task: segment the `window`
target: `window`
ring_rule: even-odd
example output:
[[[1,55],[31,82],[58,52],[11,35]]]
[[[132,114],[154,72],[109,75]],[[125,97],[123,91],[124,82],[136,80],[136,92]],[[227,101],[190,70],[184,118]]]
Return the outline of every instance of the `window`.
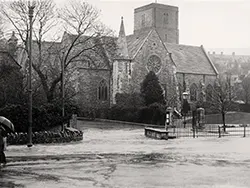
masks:
[[[129,65],[129,74],[131,77],[132,71],[132,64],[130,60]]]
[[[151,71],[155,71],[153,72],[158,73],[160,71],[162,63],[161,65],[161,59],[156,55],[151,55],[148,60],[147,64],[146,65],[148,70]]]
[[[143,14],[142,17],[142,22],[141,23],[142,27],[145,27],[145,14]]]
[[[178,27],[178,10],[176,13],[176,27]]]
[[[167,34],[165,34],[165,40],[167,43]]]
[[[193,83],[190,87],[190,100],[193,101],[197,101],[197,89],[198,91],[197,85]]]
[[[163,17],[163,21],[164,25],[168,24],[168,13],[164,13]]]
[[[211,102],[213,97],[213,87],[209,84],[206,88],[206,100],[207,102]]]
[[[98,99],[102,101],[106,101],[108,98],[108,89],[107,84],[105,80],[103,80],[99,83],[98,92]]]

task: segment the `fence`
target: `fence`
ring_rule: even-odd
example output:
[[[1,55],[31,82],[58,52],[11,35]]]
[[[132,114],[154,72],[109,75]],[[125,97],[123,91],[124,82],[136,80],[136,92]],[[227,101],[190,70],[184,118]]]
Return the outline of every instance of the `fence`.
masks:
[[[250,136],[250,127],[246,125],[228,125],[224,128],[222,125],[214,124],[209,124],[201,125],[197,124],[193,126],[190,120],[192,120],[192,117],[187,117],[186,119],[188,123],[184,123],[184,119],[175,119],[172,126],[168,128],[169,134],[170,135],[178,137],[176,138],[188,137],[192,138],[203,137],[221,137],[232,136],[245,137]]]

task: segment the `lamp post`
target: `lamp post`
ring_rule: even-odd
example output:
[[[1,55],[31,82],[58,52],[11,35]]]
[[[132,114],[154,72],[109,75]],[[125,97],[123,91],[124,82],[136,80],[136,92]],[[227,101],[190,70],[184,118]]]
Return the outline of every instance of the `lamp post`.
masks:
[[[32,147],[33,143],[32,145],[32,83],[31,85],[32,79],[32,23],[34,10],[35,6],[35,2],[33,0],[31,5],[30,0],[28,3],[28,7],[29,13],[28,11],[29,17],[29,51],[29,55],[28,53],[29,59],[29,66],[28,83],[28,92],[29,96],[28,109],[28,120],[29,124],[28,129],[28,142],[27,146],[30,147]]]
[[[65,95],[64,80],[65,68],[64,57],[64,53],[66,52],[63,52],[63,57],[61,65],[61,69],[62,73],[61,73],[62,75],[61,80],[62,96],[62,131],[64,131],[64,125],[65,109]]]
[[[184,116],[184,122],[183,120],[184,128],[186,127],[186,118],[185,120],[186,116],[186,115],[190,109],[190,106],[187,99],[188,99],[188,97],[189,93],[187,92],[183,92],[182,96],[183,94],[183,98],[182,111],[182,112]]]

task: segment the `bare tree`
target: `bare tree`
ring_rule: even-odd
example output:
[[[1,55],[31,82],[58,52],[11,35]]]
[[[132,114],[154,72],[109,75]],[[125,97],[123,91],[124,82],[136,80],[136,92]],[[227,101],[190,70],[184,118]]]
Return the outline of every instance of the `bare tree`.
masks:
[[[114,45],[114,38],[107,36],[112,36],[112,32],[101,24],[98,19],[98,11],[89,4],[82,1],[72,1],[63,8],[59,10],[59,14],[56,14],[55,5],[52,0],[38,0],[35,7],[33,20],[34,30],[33,34],[36,40],[33,43],[33,51],[34,56],[32,65],[40,82],[35,85],[42,87],[48,102],[52,101],[56,97],[62,78],[62,70],[61,66],[63,65],[65,70],[66,78],[71,78],[72,74],[76,71],[76,67],[82,64],[88,68],[98,68],[103,65],[103,61],[106,67],[111,70],[111,65],[110,54],[114,53],[114,49],[109,48]],[[27,1],[21,0],[17,0],[9,3],[5,2],[1,11],[3,16],[13,25],[24,45],[24,50],[28,53],[28,41],[29,37],[28,32],[29,27],[28,14],[28,5]],[[53,27],[58,24],[60,30],[65,30],[62,41],[58,42],[45,42],[44,39],[53,31]]]
[[[226,121],[225,123],[226,117],[226,113],[229,111],[234,109],[235,108],[235,104],[233,102],[235,97],[236,97],[232,91],[232,88],[228,79],[222,78],[224,77],[220,75],[218,79],[215,82],[213,87],[213,91],[210,93],[206,93],[211,96],[208,96],[209,99],[210,97],[210,101],[207,101],[211,108],[221,114],[223,126],[223,130],[226,131]]]
[[[32,49],[33,47],[33,51],[34,57],[33,56],[32,66],[36,74],[33,74],[33,91],[36,91],[41,85],[46,92],[48,84],[44,82],[46,75],[43,71],[45,64],[49,62],[47,60],[49,55],[45,55],[48,48],[44,48],[43,41],[48,33],[56,23],[56,14],[54,14],[55,9],[55,5],[53,0],[38,0],[35,4],[34,15],[32,23],[33,27],[33,33],[34,39]],[[25,62],[19,62],[23,64],[23,70],[27,71],[28,64],[27,63],[29,51],[28,43],[29,39],[29,26],[28,1],[24,0],[18,0],[16,1],[7,1],[1,2],[2,8],[1,13],[5,19],[15,30],[18,36],[22,43],[19,47],[19,52],[24,54],[25,58],[22,60]],[[25,76],[28,72],[24,72]]]
[[[86,2],[75,0],[77,1],[70,1],[68,5],[67,5],[58,12],[60,12],[59,17],[61,18],[65,31],[64,36],[62,40],[61,47],[58,52],[60,56],[60,61],[62,65],[64,65],[65,70],[68,70],[68,74],[76,72],[76,68],[80,66],[80,67],[92,70],[101,69],[107,69],[110,73],[109,82],[111,82],[112,70],[112,58],[115,54],[116,50],[116,46],[115,39],[113,35],[113,31],[104,26],[99,20],[99,12],[92,6]],[[57,79],[54,80],[54,85],[61,80],[62,74],[60,74]]]
[[[244,95],[243,93],[245,103],[248,104],[250,99],[250,77],[249,75],[247,76],[243,79],[242,84],[243,91]]]

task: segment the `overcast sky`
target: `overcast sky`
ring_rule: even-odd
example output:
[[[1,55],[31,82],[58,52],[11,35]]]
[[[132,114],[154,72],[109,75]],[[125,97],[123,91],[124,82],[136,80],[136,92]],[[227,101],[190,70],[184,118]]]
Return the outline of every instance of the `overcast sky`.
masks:
[[[180,41],[181,44],[194,45],[200,46],[202,43],[207,49],[214,48],[249,48],[249,55],[250,53],[250,0],[157,0],[158,3],[179,6],[179,19]],[[133,33],[133,29],[134,9],[141,6],[154,2],[156,0],[86,0],[101,11],[101,20],[118,34],[120,25],[120,19],[122,15],[124,18],[125,30],[127,35]],[[57,4],[63,4],[67,0],[55,0]]]

